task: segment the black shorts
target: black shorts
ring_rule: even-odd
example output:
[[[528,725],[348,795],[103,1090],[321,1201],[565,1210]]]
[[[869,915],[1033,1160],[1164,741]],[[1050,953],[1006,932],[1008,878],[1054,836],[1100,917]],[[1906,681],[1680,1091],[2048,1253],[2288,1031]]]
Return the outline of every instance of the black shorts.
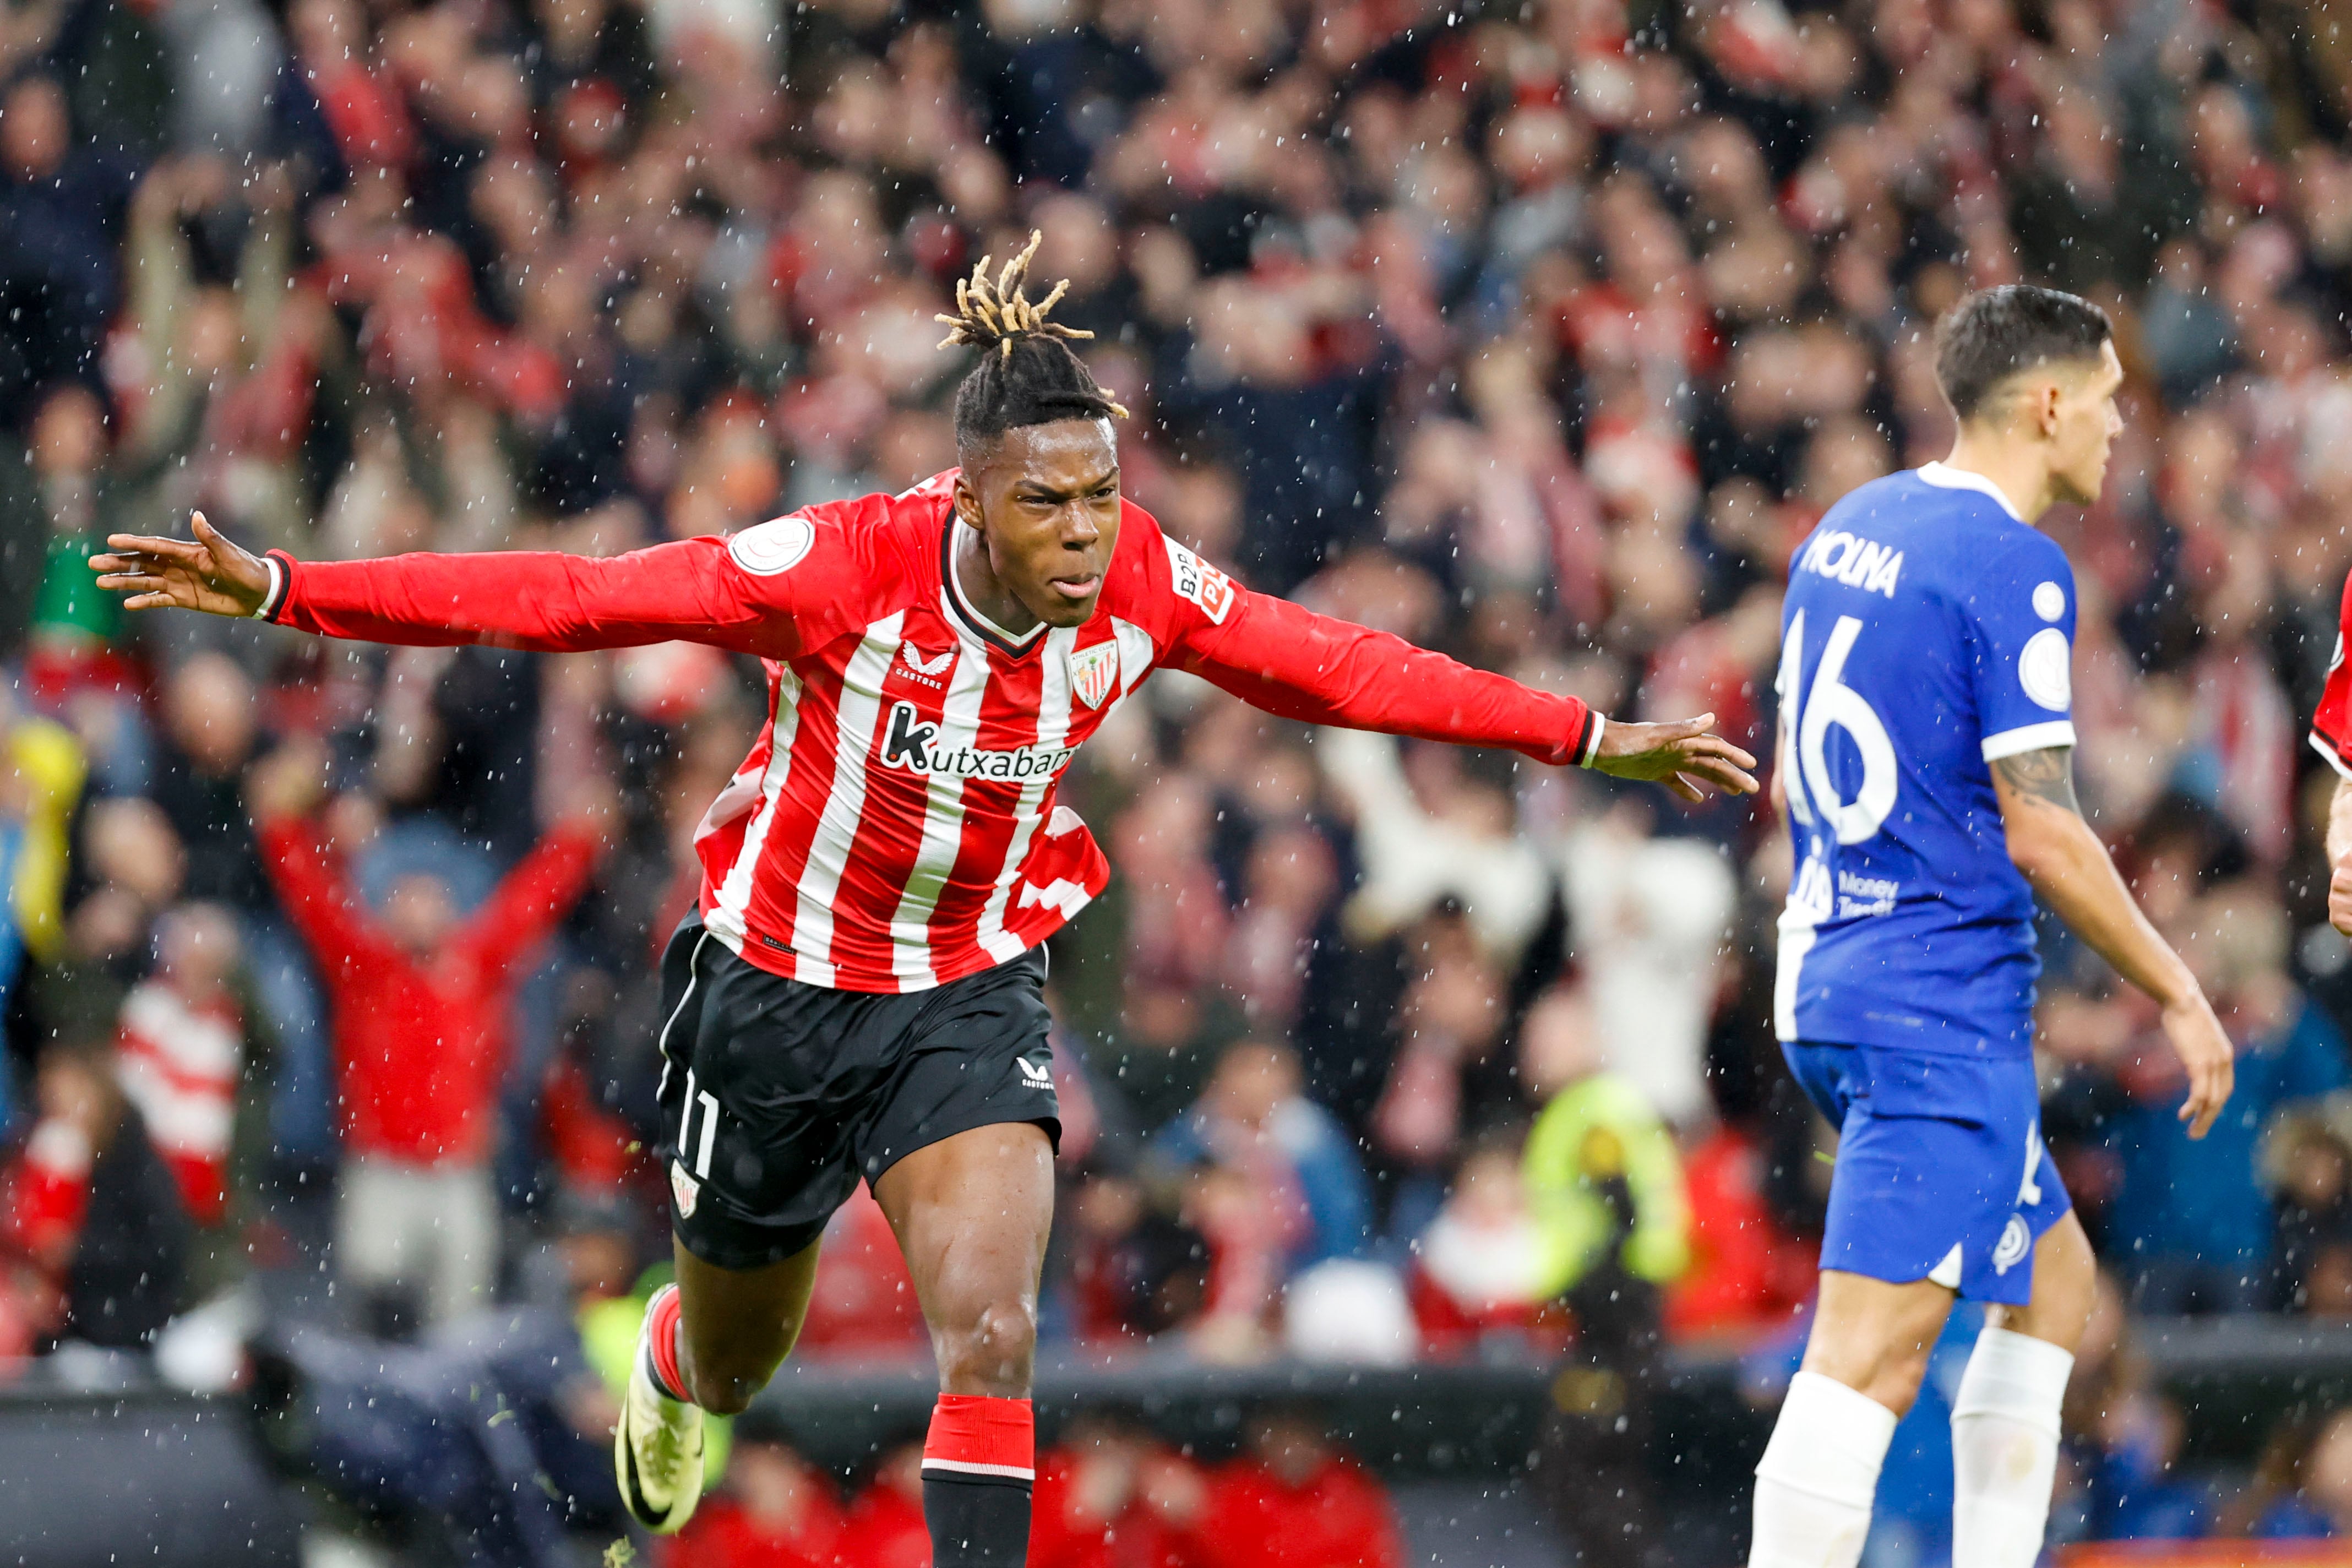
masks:
[[[662,961],[663,1016],[660,1103],[667,1136],[659,1151],[672,1183],[675,1233],[693,1255],[721,1268],[751,1269],[785,1259],[807,1247],[862,1177],[871,1184],[908,1153],[970,1129],[999,1123],[1036,1123],[1058,1144],[1058,1103],[1052,1085],[1043,949],[922,993],[873,994],[823,988],[773,974],[739,957],[691,916],[672,937]]]

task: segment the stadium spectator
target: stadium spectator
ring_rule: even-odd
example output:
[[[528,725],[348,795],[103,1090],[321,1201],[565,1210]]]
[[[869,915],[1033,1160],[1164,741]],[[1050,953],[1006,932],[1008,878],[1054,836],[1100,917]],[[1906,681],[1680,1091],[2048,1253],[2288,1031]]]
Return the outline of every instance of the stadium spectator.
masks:
[[[2341,1031],[2291,982],[2284,970],[2286,932],[2284,912],[2270,896],[2239,883],[2215,889],[2186,912],[2201,936],[2188,951],[2239,1046],[2238,1087],[2223,1118],[2204,1141],[2189,1141],[2172,1114],[2183,1088],[2164,1055],[2150,1050],[2116,1061],[2114,1069],[2134,1106],[2110,1121],[2107,1131],[2121,1173],[2109,1219],[2119,1262],[2131,1272],[2143,1308],[2152,1311],[2250,1310],[2270,1299],[2273,1252],[2273,1216],[2258,1180],[2257,1152],[2263,1127],[2282,1109],[2341,1089],[2351,1068]]]
[[[2339,1539],[2352,1533],[2352,1413],[2337,1412],[2321,1419],[2285,1422],[2266,1447],[2245,1491],[2218,1522],[2216,1535],[2245,1535],[2257,1540],[2301,1541]]]
[[[345,1506],[393,1521],[426,1549],[488,1568],[555,1568],[571,1557],[573,1528],[609,1536],[619,1527],[619,1499],[609,1458],[608,1436],[618,1416],[618,1402],[592,1360],[594,1315],[620,1289],[613,1233],[594,1211],[574,1209],[564,1215],[564,1272],[548,1299],[473,1312],[417,1345],[394,1345],[305,1323],[269,1323],[249,1346],[246,1393],[266,1455],[281,1473],[315,1483]]]
[[[1604,1068],[1592,1002],[1579,989],[1563,985],[1545,994],[1531,1007],[1521,1032],[1521,1075],[1529,1093],[1544,1102],[1526,1142],[1524,1183],[1542,1242],[1538,1292],[1544,1299],[1564,1293],[1593,1268],[1622,1231],[1617,1258],[1629,1274],[1654,1284],[1670,1284],[1685,1271],[1690,1257],[1688,1197],[1672,1134],[1631,1083]],[[1622,1200],[1612,1195],[1612,1185],[1622,1185]],[[1620,1201],[1631,1210],[1620,1226]]]
[[[1507,968],[1543,921],[1553,890],[1538,858],[1516,834],[1508,795],[1493,784],[1466,776],[1465,759],[1456,747],[1402,747],[1391,737],[1327,729],[1317,735],[1315,750],[1334,791],[1352,815],[1357,849],[1363,861],[1363,879],[1349,900],[1346,919],[1359,941],[1381,941],[1445,900],[1460,907],[1485,951]]]
[[[1033,1568],[1200,1568],[1211,1559],[1201,1534],[1207,1524],[1208,1485],[1199,1468],[1148,1434],[1111,1416],[1090,1416],[1074,1424],[1057,1445],[1039,1457],[1035,1509],[1028,1560]]]
[[[1276,1410],[1250,1422],[1245,1452],[1215,1473],[1209,1483],[1203,1513],[1204,1568],[1306,1568],[1343,1562],[1367,1568],[1402,1568],[1403,1542],[1384,1488],[1332,1444],[1313,1416]]]
[[[38,1121],[6,1176],[5,1247],[32,1265],[32,1323],[47,1342],[74,1341],[110,1350],[144,1350],[180,1305],[189,1249],[188,1223],[172,1171],[151,1142],[140,1114],[118,1088],[107,1052],[71,1043],[54,1046],[42,1056],[36,1082]]]
[[[1717,999],[1704,984],[1728,934],[1736,897],[1734,879],[1720,852],[1702,839],[1657,836],[1654,805],[1627,795],[1565,835],[1559,847],[1560,871],[1571,926],[1570,951],[1585,981],[1610,1070],[1631,1084],[1662,1115],[1680,1128],[1701,1125],[1714,1113],[1706,1081],[1706,1037]]]
[[[1061,1213],[1071,1239],[1068,1286],[1073,1329],[1079,1341],[1094,1344],[1148,1339],[1190,1321],[1202,1310],[1209,1290],[1211,1242],[1182,1216],[1165,1179],[1101,1164],[1079,1175]]]
[[[118,302],[122,264],[117,239],[121,207],[136,175],[134,163],[90,126],[78,135],[66,88],[58,76],[36,69],[16,77],[0,99],[0,227],[12,240],[0,262],[0,295],[16,313],[8,363],[0,366],[0,416],[22,417],[31,389],[89,374],[107,320]]]
[[[173,672],[161,697],[159,731],[147,795],[158,804],[189,855],[185,896],[249,913],[268,910],[270,892],[245,795],[246,775],[260,746],[259,696],[249,675],[225,653],[203,652],[192,656]]]
[[[177,1184],[184,1209],[217,1250],[235,1215],[233,1164],[242,1157],[249,1171],[257,1131],[253,1124],[254,1081],[266,1076],[267,1063],[250,1050],[247,1006],[236,987],[241,957],[235,921],[216,905],[184,905],[164,917],[157,932],[157,968],[124,997],[116,1043],[115,1074]]]
[[[761,1429],[756,1422],[737,1422],[724,1489],[705,1500],[685,1531],[663,1545],[657,1562],[683,1568],[826,1568],[850,1560],[843,1554],[847,1520],[830,1478],[799,1455],[781,1434]]]
[[[1381,1041],[1387,1060],[1365,1131],[1387,1191],[1388,1228],[1410,1234],[1424,1222],[1442,1196],[1442,1176],[1465,1134],[1499,1109],[1514,1106],[1507,1048],[1506,972],[1481,944],[1471,919],[1449,902],[1406,929],[1391,942],[1407,977]]]
[[[105,533],[120,522],[110,504],[116,479],[109,459],[105,406],[87,384],[76,382],[60,385],[43,398],[31,421],[28,445],[47,552],[38,572],[28,571],[23,582],[37,585],[29,605],[27,677],[37,689],[55,696],[88,680],[117,679],[125,672],[112,647],[122,620],[121,607],[95,585],[87,561],[102,548]]]
[[[1360,1253],[1370,1238],[1370,1200],[1360,1160],[1330,1114],[1305,1097],[1297,1054],[1285,1045],[1251,1039],[1226,1047],[1194,1107],[1158,1133],[1154,1152],[1178,1165],[1216,1164],[1240,1174],[1263,1205],[1298,1208],[1306,1224],[1286,1264],[1294,1268]]]
[[[917,1354],[928,1338],[908,1272],[887,1218],[869,1190],[862,1186],[828,1222],[823,1241],[825,1267],[819,1271],[794,1353],[804,1357],[880,1358]]]
[[[365,909],[312,816],[324,789],[323,758],[299,744],[273,756],[255,782],[253,805],[266,862],[290,919],[309,944],[330,999],[348,1148],[337,1226],[338,1266],[352,1289],[365,1293],[414,1292],[425,1321],[439,1321],[487,1300],[498,1277],[498,1211],[488,1167],[498,1083],[508,1060],[508,1016],[528,960],[584,889],[597,861],[602,805],[592,792],[582,796],[581,815],[559,824],[471,915],[460,915],[450,889],[430,871],[411,870],[392,886],[380,912]]]
[[[2260,1170],[2275,1207],[2277,1232],[2275,1306],[2323,1317],[2340,1318],[2352,1303],[2336,1282],[2352,1283],[2345,1264],[2352,1258],[2352,1146],[2343,1129],[2347,1099],[2339,1092],[2309,1105],[2289,1107],[2274,1117],[2263,1135]]]
[[[1777,1329],[1811,1296],[1818,1267],[1818,1237],[1810,1243],[1785,1225],[1771,1201],[1766,1167],[1773,1153],[1733,1123],[1721,1123],[1685,1156],[1685,1174],[1691,1207],[1691,1268],[1669,1293],[1665,1322],[1669,1333],[1679,1339],[1728,1337],[1735,1340]]]
[[[65,726],[23,714],[9,690],[0,688],[0,1016],[13,1016],[27,969],[57,957],[64,937],[62,900],[68,876],[68,826],[79,802],[88,764],[81,747]],[[0,1126],[5,1126],[17,1100],[9,1074],[0,1074]]]
[[[2137,1351],[2125,1310],[2126,1294],[2114,1279],[2103,1273],[2066,1396],[2061,1488],[2053,1508],[2053,1533],[2095,1541],[2190,1540],[2204,1534],[2214,1517],[2204,1488],[2177,1468],[2184,1432],[2183,1411],[2154,1384],[2145,1360]]]
[[[1445,1357],[1469,1353],[1484,1342],[1528,1336],[1546,1300],[1545,1240],[1529,1204],[1520,1166],[1522,1131],[1505,1128],[1472,1141],[1455,1171],[1446,1200],[1418,1239],[1408,1280],[1410,1296],[1425,1352]]]
[[[156,921],[177,902],[184,884],[185,847],[158,805],[142,795],[96,800],[79,818],[78,869],[84,891],[68,913],[64,938],[52,963],[42,969],[34,1008],[49,1037],[95,1037],[111,1034],[124,999],[145,966]]]
[[[877,1463],[872,1478],[848,1507],[841,1539],[842,1560],[874,1568],[930,1568],[930,1539],[921,1513],[920,1444],[909,1442],[887,1449]]]

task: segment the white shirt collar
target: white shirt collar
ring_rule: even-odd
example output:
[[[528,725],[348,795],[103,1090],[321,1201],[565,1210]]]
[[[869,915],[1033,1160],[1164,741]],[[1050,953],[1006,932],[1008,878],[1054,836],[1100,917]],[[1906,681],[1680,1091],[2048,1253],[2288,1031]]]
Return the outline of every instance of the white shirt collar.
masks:
[[[1974,489],[1996,500],[2012,520],[2023,522],[2021,514],[2005,492],[1990,479],[1976,472],[1954,468],[1937,459],[1924,465],[1915,471],[1923,481],[1940,488]]]

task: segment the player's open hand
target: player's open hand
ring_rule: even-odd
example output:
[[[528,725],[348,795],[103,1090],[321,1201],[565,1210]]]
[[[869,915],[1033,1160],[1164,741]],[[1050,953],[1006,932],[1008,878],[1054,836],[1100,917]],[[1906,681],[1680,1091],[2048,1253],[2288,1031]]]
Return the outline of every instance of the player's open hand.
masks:
[[[226,616],[249,617],[262,608],[272,580],[267,562],[220,535],[198,511],[192,517],[193,540],[112,533],[108,540],[109,552],[90,558],[100,588],[127,595],[124,607],[134,610],[177,606]]]
[[[2234,1047],[2201,991],[2164,1007],[2162,1026],[2187,1071],[2189,1093],[2179,1112],[2192,1139],[2203,1139],[2231,1093],[2234,1080]]]
[[[1710,793],[1752,795],[1759,786],[1751,773],[1757,759],[1710,730],[1716,719],[1711,713],[1689,720],[1657,723],[1608,721],[1591,767],[1612,776],[1663,783],[1678,796],[1694,803],[1704,801]]]

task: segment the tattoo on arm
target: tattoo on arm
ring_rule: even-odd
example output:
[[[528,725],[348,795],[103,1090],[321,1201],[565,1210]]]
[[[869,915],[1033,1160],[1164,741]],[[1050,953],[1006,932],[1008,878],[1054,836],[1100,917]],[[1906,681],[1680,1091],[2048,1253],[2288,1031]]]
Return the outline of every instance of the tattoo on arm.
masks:
[[[2019,796],[2038,799],[2079,816],[2080,808],[2072,774],[2072,746],[2058,746],[2022,752],[1997,760],[1991,765],[1995,773]]]

